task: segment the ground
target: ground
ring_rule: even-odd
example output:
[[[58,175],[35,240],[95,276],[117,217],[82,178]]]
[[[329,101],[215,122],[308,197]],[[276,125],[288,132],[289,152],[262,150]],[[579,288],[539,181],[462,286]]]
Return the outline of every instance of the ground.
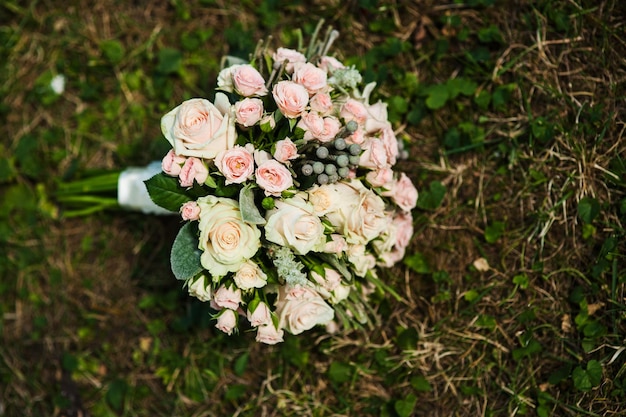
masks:
[[[626,7],[618,0],[332,1],[309,2],[180,0],[149,2],[34,1],[27,4],[13,0],[0,4],[0,96],[0,313],[0,416],[194,416],[253,415],[514,416],[626,416],[626,313],[625,284],[626,145],[625,141]],[[298,28],[309,37],[320,18],[341,32],[333,53],[378,84],[374,97],[386,101],[397,136],[405,140],[410,157],[399,165],[413,180],[420,193],[412,243],[403,262],[380,275],[402,298],[386,294],[374,300],[379,322],[369,330],[328,334],[322,329],[289,338],[277,347],[257,344],[249,332],[229,337],[216,330],[205,305],[189,298],[169,272],[169,251],[180,221],[112,210],[71,218],[54,203],[54,188],[89,171],[114,170],[158,160],[169,148],[158,127],[160,116],[188,97],[211,97],[223,55],[248,57],[259,39],[271,38],[272,45],[296,47]],[[56,94],[49,85],[55,75],[65,76],[65,91]]]

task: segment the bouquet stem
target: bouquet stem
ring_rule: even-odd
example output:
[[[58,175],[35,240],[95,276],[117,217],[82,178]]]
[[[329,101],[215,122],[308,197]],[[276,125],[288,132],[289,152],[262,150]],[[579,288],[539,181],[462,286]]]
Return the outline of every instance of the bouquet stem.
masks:
[[[97,174],[71,181],[58,183],[52,197],[61,210],[61,217],[67,218],[85,216],[106,210],[123,210],[139,211],[149,214],[173,214],[157,206],[152,202],[144,185],[144,181],[161,172],[161,161],[155,161],[144,167],[132,167],[122,170]]]

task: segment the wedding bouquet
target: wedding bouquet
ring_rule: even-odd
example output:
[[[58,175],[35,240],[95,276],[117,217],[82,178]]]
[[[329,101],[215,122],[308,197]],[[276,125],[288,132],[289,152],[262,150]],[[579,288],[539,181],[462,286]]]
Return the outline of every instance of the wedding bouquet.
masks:
[[[404,151],[388,120],[385,102],[368,103],[374,84],[363,86],[360,73],[327,53],[338,32],[330,30],[322,41],[312,41],[307,49],[258,47],[250,62],[227,65],[218,75],[215,99],[197,98],[186,100],[162,117],[160,129],[173,148],[162,159],[162,172],[146,181],[147,190],[155,204],[180,214],[184,222],[173,244],[170,264],[176,278],[183,281],[190,295],[209,303],[215,311],[216,327],[229,335],[244,328],[256,331],[256,340],[270,345],[283,341],[284,331],[297,335],[318,325],[350,327],[367,322],[370,310],[367,297],[374,290],[391,291],[377,276],[376,267],[390,267],[402,258],[413,232],[411,210],[415,207],[418,193],[408,176],[392,169]]]

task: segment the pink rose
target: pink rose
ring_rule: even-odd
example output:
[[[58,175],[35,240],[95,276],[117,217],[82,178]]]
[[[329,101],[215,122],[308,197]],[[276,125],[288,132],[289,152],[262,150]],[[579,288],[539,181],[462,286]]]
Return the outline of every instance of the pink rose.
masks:
[[[299,334],[312,328],[317,325],[323,325],[334,319],[334,311],[323,299],[316,291],[310,288],[303,288],[302,296],[285,298],[285,293],[290,290],[287,288],[281,288],[276,303],[276,313],[279,317],[280,323],[280,327],[295,335]]]
[[[185,162],[186,158],[182,156],[176,155],[172,149],[170,149],[163,159],[162,162],[162,171],[171,176],[179,176],[181,169],[181,165]]]
[[[292,142],[290,138],[286,138],[275,143],[275,150],[273,156],[276,160],[282,163],[287,163],[289,160],[297,158],[299,156],[297,147],[293,141]]]
[[[195,221],[199,219],[201,209],[195,201],[188,201],[182,205],[180,211],[182,219],[186,221]]]
[[[203,184],[208,177],[208,169],[206,165],[198,158],[194,157],[189,157],[183,165],[179,174],[179,182],[182,187],[192,187],[195,180],[199,184]]]
[[[413,227],[413,220],[411,212],[407,211],[408,212],[399,213],[393,218],[392,224],[397,228],[395,246],[397,248],[404,249],[408,246],[413,235],[414,228]]]
[[[401,209],[408,212],[417,206],[418,192],[411,180],[405,173],[401,173],[397,182],[393,185],[391,198]]]
[[[361,126],[363,126],[368,117],[368,113],[366,108],[364,104],[354,99],[350,98],[343,105],[340,110],[340,117],[343,118],[346,123],[353,120],[357,122]]]
[[[383,187],[387,184],[391,183],[393,179],[393,172],[391,168],[381,168],[381,169],[370,171],[366,174],[366,179],[368,183],[374,187]]]
[[[291,81],[280,81],[273,87],[273,96],[282,114],[289,118],[295,118],[300,116],[306,108],[309,99],[309,95],[307,91],[303,86]]]
[[[226,96],[222,93],[216,94],[215,105],[204,99],[192,99],[186,101],[166,114],[161,120],[161,131],[172,146],[175,153],[181,156],[192,156],[207,159],[213,159],[218,152],[232,147],[236,139],[236,134],[234,120],[229,115],[230,105]]]
[[[230,309],[223,309],[217,318],[216,328],[229,335],[231,335],[235,329],[237,325],[237,317],[236,312]]]
[[[311,97],[309,104],[312,110],[323,116],[327,116],[332,112],[333,108],[333,103],[330,94],[322,92],[320,92]]]
[[[273,67],[276,69],[280,68],[286,60],[285,71],[290,75],[294,70],[294,63],[302,63],[306,62],[306,57],[301,53],[295,50],[286,48],[278,48],[274,53],[272,57],[274,61]]]
[[[338,234],[330,234],[331,240],[326,242],[322,251],[326,253],[333,253],[340,254],[347,249],[347,243],[345,239],[342,235]]]
[[[291,173],[286,167],[276,160],[270,159],[263,163],[256,169],[255,174],[257,184],[264,190],[266,195],[280,196],[282,192],[293,186],[293,179]]]
[[[387,153],[383,141],[377,138],[369,138],[361,145],[363,150],[364,150],[360,157],[359,165],[365,168],[374,169],[379,169],[388,168],[390,165],[387,157]]]
[[[247,317],[251,325],[254,327],[265,325],[270,325],[272,322],[271,316],[271,312],[269,308],[266,303],[260,302],[256,307],[254,311],[247,310]]]
[[[325,117],[323,120],[324,126],[323,133],[319,135],[318,139],[323,142],[330,142],[335,138],[339,131],[341,127],[339,120],[334,117]]]
[[[334,71],[338,69],[345,69],[346,67],[339,61],[335,58],[330,56],[322,56],[318,65],[320,69],[322,69],[328,73],[332,73]]]
[[[272,323],[266,325],[258,326],[257,329],[256,341],[259,342],[271,345],[281,342],[283,342],[284,332],[282,329],[276,329]]]
[[[347,137],[346,138],[346,142],[349,144],[358,144],[360,145],[364,143],[365,139],[365,134],[363,129],[359,127],[356,131]]]
[[[318,285],[320,289],[324,290],[325,292],[329,293],[336,289],[342,282],[342,277],[340,273],[334,269],[324,268],[324,276],[314,271],[311,272],[311,276]],[[323,297],[324,293],[320,292]],[[327,295],[326,298],[327,298],[331,295]]]
[[[327,88],[327,76],[325,71],[310,63],[299,63],[294,65],[294,70],[292,80],[297,83],[305,87],[311,96],[312,95],[321,91]]]
[[[253,126],[262,119],[264,109],[262,100],[255,98],[246,98],[235,103],[234,108],[237,123],[246,127]]]
[[[387,126],[380,131],[380,139],[382,140],[387,156],[387,160],[390,165],[394,165],[396,163],[397,157],[399,153],[398,141],[392,128],[391,124],[387,123]]]
[[[318,114],[313,112],[307,112],[302,114],[301,118],[297,126],[305,131],[303,139],[307,141],[318,138],[324,134],[324,118]]]
[[[239,65],[232,72],[232,77],[233,85],[236,91],[243,96],[247,97],[254,96],[263,96],[268,94],[268,90],[265,86],[265,81],[260,73],[255,68],[250,65]]]
[[[220,152],[215,159],[215,164],[219,171],[226,177],[225,185],[235,183],[240,184],[244,182],[252,176],[254,172],[254,162],[253,155],[244,147],[237,145],[229,150]]]
[[[219,307],[234,310],[238,309],[242,299],[241,296],[241,290],[233,286],[229,287],[222,285],[215,292],[213,298],[214,303]]]

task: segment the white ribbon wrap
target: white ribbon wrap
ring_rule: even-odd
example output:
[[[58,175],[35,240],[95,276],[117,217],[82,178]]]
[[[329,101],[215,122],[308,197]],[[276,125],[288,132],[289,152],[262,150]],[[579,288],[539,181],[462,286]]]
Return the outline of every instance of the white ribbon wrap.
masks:
[[[151,199],[144,183],[145,181],[162,171],[161,161],[154,161],[145,167],[131,167],[121,172],[118,181],[118,203],[123,208],[134,211],[140,211],[146,214],[171,215],[176,213],[165,209],[155,204]]]

